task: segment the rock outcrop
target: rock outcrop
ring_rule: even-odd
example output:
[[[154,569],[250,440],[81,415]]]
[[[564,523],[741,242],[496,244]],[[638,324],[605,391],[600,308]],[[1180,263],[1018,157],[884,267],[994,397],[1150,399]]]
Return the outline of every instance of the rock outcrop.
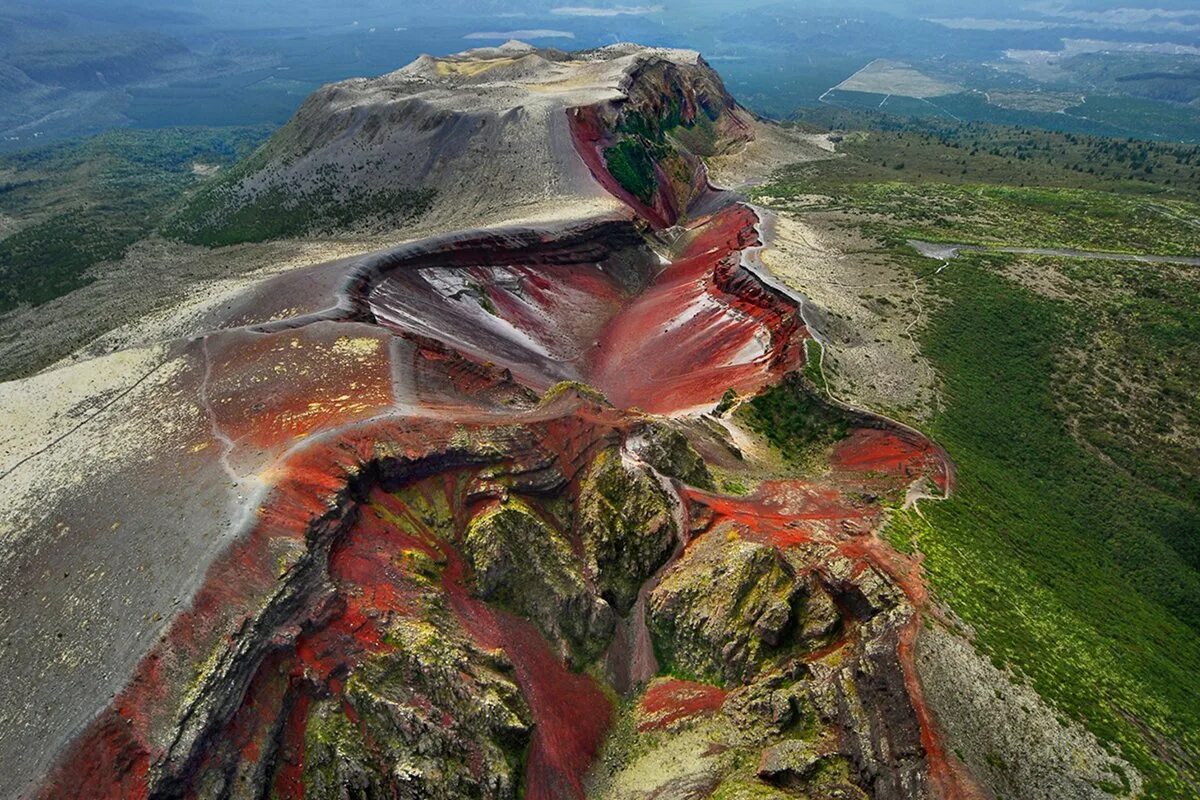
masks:
[[[614,628],[614,612],[606,599],[598,598],[589,590],[567,538],[528,505],[517,499],[510,498],[476,516],[468,528],[463,542],[464,555],[475,577],[475,588],[481,599],[497,603],[534,622],[550,642],[557,644],[564,657],[571,663],[585,664],[592,660],[609,640]]]
[[[689,671],[711,681],[738,683],[750,680],[790,643],[790,634],[796,626],[796,604],[801,590],[793,569],[775,548],[733,537],[703,536],[673,565],[650,597],[650,628],[664,646],[666,661],[676,671]]]
[[[679,532],[671,499],[650,471],[626,465],[618,451],[608,450],[598,456],[583,480],[580,492],[577,527],[590,570],[600,593],[622,617],[630,612],[644,583],[665,563],[675,547]]]

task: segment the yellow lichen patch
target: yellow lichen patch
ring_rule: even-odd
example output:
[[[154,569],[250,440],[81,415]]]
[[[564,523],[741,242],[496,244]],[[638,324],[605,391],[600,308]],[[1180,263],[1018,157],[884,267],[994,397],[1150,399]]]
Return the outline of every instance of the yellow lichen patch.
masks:
[[[276,427],[282,430],[293,429],[299,427],[312,420],[340,415],[356,415],[370,410],[376,407],[374,403],[362,402],[342,402],[332,401],[328,402],[314,401],[308,403],[305,409],[301,411],[285,411],[278,414],[275,421]]]
[[[381,344],[379,339],[368,337],[348,337],[344,336],[338,338],[333,345],[333,352],[337,355],[348,357],[353,357],[363,360],[374,355],[379,351]]]
[[[436,62],[436,72],[442,76],[455,76],[472,77],[503,66],[507,66],[516,63],[516,58],[498,58],[500,59],[460,61],[452,61],[440,60]]]
[[[370,507],[372,512],[382,520],[399,531],[431,544],[439,537],[446,538],[452,534],[453,515],[445,498],[435,494],[430,496],[416,487],[409,487],[394,494],[404,503],[405,508],[404,512],[397,512],[382,504],[372,503]],[[435,562],[440,563],[434,555]]]
[[[672,737],[660,738],[644,743],[649,747],[636,755],[622,770],[613,775],[598,794],[606,800],[618,798],[654,796],[672,783],[709,783],[721,769],[723,760],[711,745],[721,740],[716,731],[700,727],[686,730]]]

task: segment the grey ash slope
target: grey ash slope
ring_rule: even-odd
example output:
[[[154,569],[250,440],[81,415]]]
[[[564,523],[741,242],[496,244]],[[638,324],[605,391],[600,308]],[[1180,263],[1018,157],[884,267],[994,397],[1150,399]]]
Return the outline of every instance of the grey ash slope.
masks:
[[[502,47],[480,49],[445,58],[422,57],[398,71],[373,79],[353,79],[324,87],[311,96],[292,119],[261,151],[186,208],[173,226],[178,234],[203,242],[207,232],[225,229],[244,218],[248,210],[286,215],[300,211],[319,215],[328,209],[359,205],[358,223],[395,224],[396,205],[409,204],[408,211],[434,224],[503,216],[512,219],[548,203],[583,213],[624,212],[623,207],[597,185],[574,150],[565,109],[620,98],[630,71],[649,57],[695,65],[700,57],[692,51],[654,50],[624,44],[569,55],[512,41]]]

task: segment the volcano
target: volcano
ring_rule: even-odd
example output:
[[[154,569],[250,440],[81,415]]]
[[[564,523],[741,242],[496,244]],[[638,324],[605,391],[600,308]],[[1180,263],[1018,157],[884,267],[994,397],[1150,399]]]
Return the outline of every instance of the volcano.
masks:
[[[421,798],[988,797],[957,757],[922,686],[917,654],[926,630],[951,624],[929,596],[917,557],[897,552],[878,535],[890,505],[953,492],[954,467],[943,449],[912,428],[826,398],[803,376],[811,330],[799,298],[765,275],[755,253],[766,245],[760,212],[709,182],[705,160],[751,146],[769,127],[739,106],[698,53],[623,45],[571,54],[513,44],[442,58],[424,57],[394,74],[321,89],[269,143],[212,192],[194,224],[219,226],[270,198],[320,195],[331,203],[392,187],[435,191],[428,213],[443,232],[362,256],[267,277],[192,320],[193,335],[112,353],[22,381],[22,431],[7,473],[3,626],[0,770],[7,795],[42,798]],[[834,432],[804,475],[773,461],[777,474],[736,495],[714,476],[744,464],[730,408],[767,392],[801,405]]]

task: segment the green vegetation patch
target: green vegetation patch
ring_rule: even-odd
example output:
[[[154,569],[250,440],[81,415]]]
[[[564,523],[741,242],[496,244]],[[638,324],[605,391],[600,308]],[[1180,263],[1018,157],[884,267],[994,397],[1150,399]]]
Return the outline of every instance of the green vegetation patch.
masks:
[[[268,132],[260,127],[227,129],[165,129],[153,131],[114,130],[87,140],[66,142],[0,157],[0,213],[11,218],[15,230],[0,241],[0,312],[24,303],[39,305],[91,282],[90,268],[99,263],[121,258],[131,244],[152,233],[166,211],[202,179],[196,171],[228,166],[253,149]]]
[[[637,139],[624,139],[603,151],[607,168],[615,180],[625,189],[644,203],[652,203],[657,186],[655,171],[655,160],[646,145]]]
[[[692,153],[702,156],[710,156],[718,153],[719,132],[715,123],[706,116],[700,116],[691,125],[681,125],[671,130],[671,135]]]
[[[432,205],[437,190],[428,188],[371,189],[351,184],[340,169],[333,165],[321,167],[312,181],[304,184],[273,183],[260,190],[247,190],[241,181],[261,168],[263,150],[255,157],[227,175],[207,185],[166,222],[163,229],[166,235],[189,243],[213,247],[303,236],[324,231],[352,228],[374,223],[398,224],[422,216]]]
[[[840,125],[861,125],[869,129],[839,133],[838,150],[844,158],[798,164],[781,171],[756,195],[783,199],[824,194],[835,207],[906,215],[906,202],[917,206],[904,220],[915,222],[933,236],[942,225],[963,224],[962,219],[1008,217],[1021,224],[1023,212],[1037,216],[1029,227],[1009,232],[1010,239],[1025,234],[1031,226],[1048,227],[1054,214],[1069,214],[1060,229],[1080,228],[1082,236],[1093,223],[1122,250],[1115,225],[1124,213],[1127,228],[1153,227],[1153,243],[1172,244],[1171,228],[1181,237],[1172,253],[1196,252],[1196,204],[1200,199],[1200,146],[1049,132],[1017,127],[904,120],[877,115],[843,115],[830,120]],[[1005,229],[992,226],[979,232],[993,240],[1005,237]],[[929,191],[940,201],[935,206],[922,198]],[[1084,194],[1063,190],[1090,190]],[[1129,247],[1141,246],[1134,238]]]
[[[1065,290],[1072,292],[1073,326],[1082,340],[1059,358],[1056,396],[1078,438],[1145,484],[1198,508],[1200,502],[1200,268],[1176,265],[1066,259],[1038,259],[1022,270],[1054,271],[1066,281]],[[1176,525],[1163,528],[1163,534],[1193,567],[1200,568],[1200,540],[1194,527]]]
[[[1083,188],[997,185],[982,183],[936,183],[899,179],[844,184],[824,173],[835,166],[797,166],[778,175],[773,182],[755,191],[756,200],[786,208],[802,203],[805,209],[844,210],[854,213],[885,215],[904,227],[887,229],[890,236],[901,240],[909,238],[976,245],[1066,248],[1149,254],[1194,256],[1200,254],[1200,203],[1168,196],[1118,193]],[[840,165],[840,160],[821,164]]]
[[[849,426],[844,414],[815,397],[797,376],[789,376],[785,381],[741,405],[736,413],[756,432],[765,437],[783,456],[786,461],[801,466],[810,464],[816,456],[837,441],[847,436]]]
[[[924,565],[940,596],[978,630],[978,643],[999,662],[1010,664],[1042,694],[1120,750],[1148,779],[1147,797],[1194,797],[1187,782],[1200,776],[1200,700],[1193,677],[1200,668],[1200,580],[1188,542],[1200,525],[1198,506],[1112,461],[1074,435],[1071,409],[1060,400],[1060,384],[1073,381],[1063,356],[1070,348],[1087,347],[1103,324],[1085,307],[1039,295],[1003,276],[1006,258],[974,257],[955,263],[930,283],[943,298],[923,340],[924,351],[945,381],[946,408],[927,428],[957,461],[958,488],[949,500],[897,515],[888,530],[899,543],[915,542],[925,555]],[[1148,335],[1160,322],[1130,315],[1131,336]]]
[[[811,383],[824,393],[828,393],[828,385],[823,370],[824,347],[816,339],[806,339],[805,344],[805,356],[804,371],[805,375]]]
[[[662,164],[670,175],[672,171],[685,173],[672,175],[677,181],[688,182],[691,177],[691,166],[678,158],[673,144],[681,145],[697,155],[711,155],[717,151],[718,132],[714,123],[718,117],[717,111],[701,108],[704,113],[691,120],[684,119],[682,98],[674,97],[657,115],[649,115],[635,110],[625,111],[614,128],[619,135],[618,141],[603,152],[607,169],[620,186],[644,203],[652,203],[657,187],[656,165]]]

